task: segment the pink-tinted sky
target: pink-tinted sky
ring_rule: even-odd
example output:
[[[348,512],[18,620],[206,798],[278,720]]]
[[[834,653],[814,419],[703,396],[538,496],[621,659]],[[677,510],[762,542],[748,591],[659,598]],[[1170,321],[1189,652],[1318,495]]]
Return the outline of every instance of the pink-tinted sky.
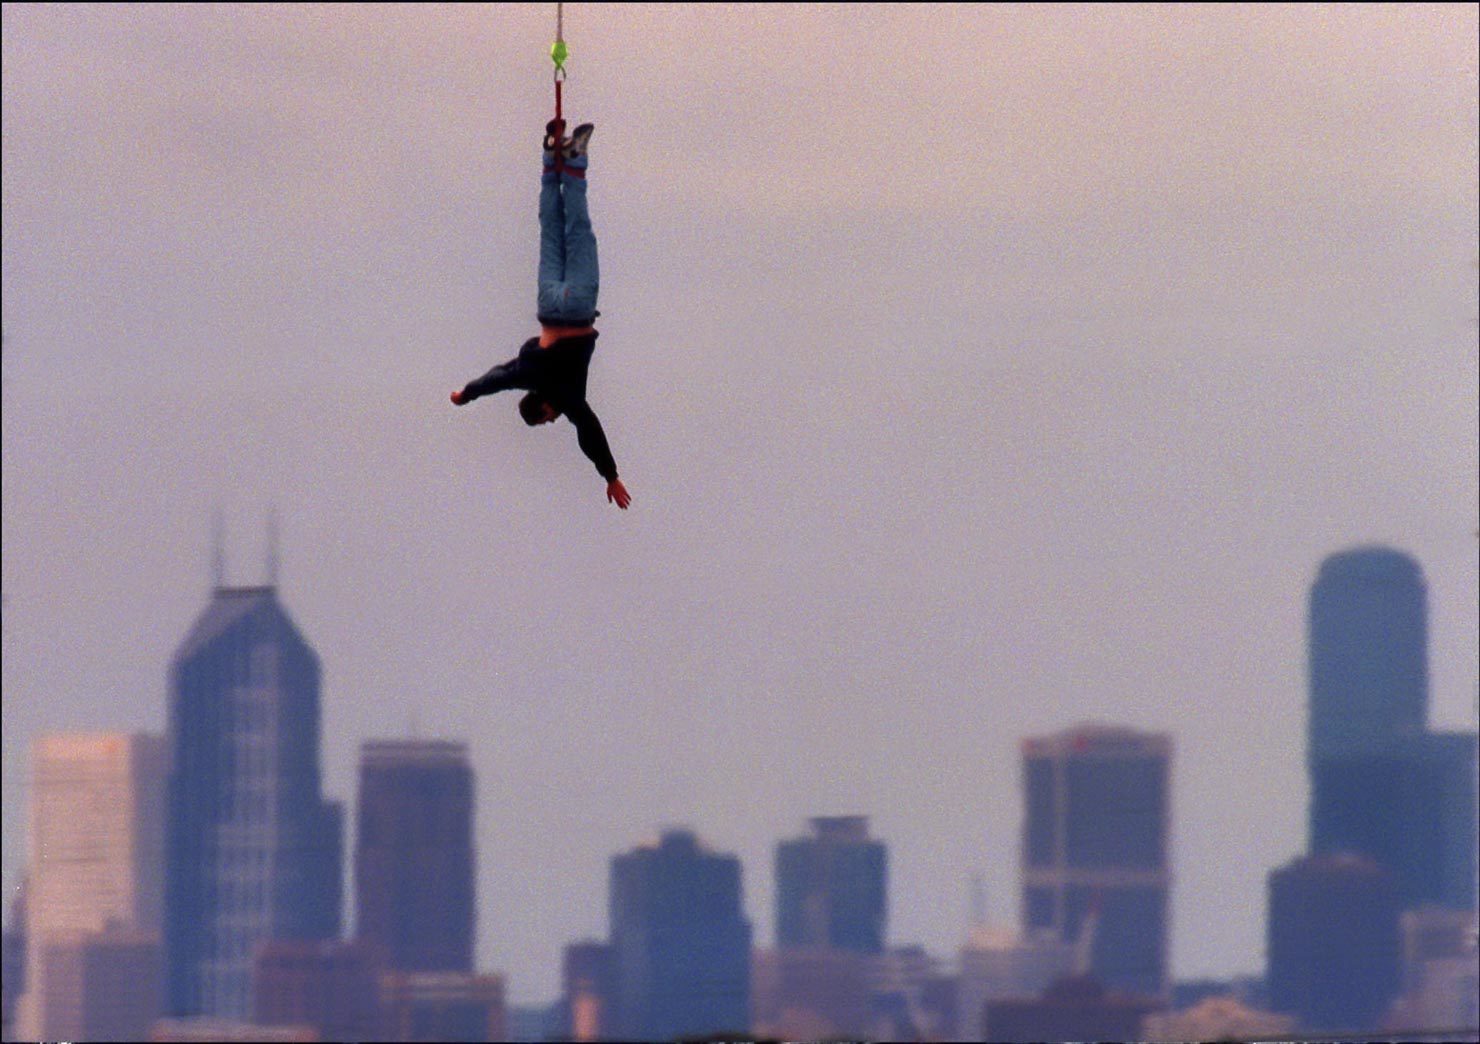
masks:
[[[281,596],[324,661],[326,786],[351,806],[359,743],[409,732],[469,740],[479,778],[480,957],[524,1004],[553,998],[563,943],[605,933],[607,859],[673,823],[741,856],[758,943],[772,938],[772,847],[815,814],[864,813],[892,850],[891,940],[952,954],[965,933],[972,876],[985,878],[994,921],[1016,918],[1019,739],[1089,720],[1169,731],[1175,738],[1173,971],[1181,978],[1262,969],[1265,874],[1304,846],[1304,610],[1320,558],[1357,543],[1388,542],[1417,556],[1429,580],[1435,725],[1475,728],[1477,694],[1477,19],[1475,6],[567,5],[570,116],[596,121],[590,193],[603,259],[602,335],[589,386],[635,504],[617,513],[567,427],[528,431],[505,400],[454,411],[445,397],[532,333],[537,139],[549,109],[554,5],[454,6],[402,7],[6,5],[3,9],[4,888],[8,903],[23,864],[29,743],[47,730],[164,729],[166,664],[209,594],[212,511],[224,514],[230,581],[261,581],[269,505],[281,519]]]

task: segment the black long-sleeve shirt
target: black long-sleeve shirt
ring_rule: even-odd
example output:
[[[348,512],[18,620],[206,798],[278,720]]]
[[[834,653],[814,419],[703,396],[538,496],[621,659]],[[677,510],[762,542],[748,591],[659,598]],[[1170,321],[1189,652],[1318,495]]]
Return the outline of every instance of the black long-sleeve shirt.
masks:
[[[600,421],[586,400],[587,375],[598,332],[594,330],[587,334],[561,338],[545,348],[540,348],[538,336],[523,343],[516,358],[497,366],[465,387],[469,399],[509,389],[534,391],[546,399],[575,425],[580,447],[608,484],[616,479],[618,473]]]

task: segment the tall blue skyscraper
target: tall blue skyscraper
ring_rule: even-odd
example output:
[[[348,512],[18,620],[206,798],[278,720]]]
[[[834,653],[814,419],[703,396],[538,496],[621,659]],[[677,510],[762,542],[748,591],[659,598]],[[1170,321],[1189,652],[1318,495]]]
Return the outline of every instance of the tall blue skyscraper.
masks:
[[[1309,707],[1308,758],[1312,765],[1326,758],[1390,748],[1398,739],[1420,735],[1426,730],[1429,695],[1427,652],[1426,585],[1419,564],[1403,552],[1372,546],[1334,554],[1323,562],[1310,596],[1308,644],[1310,701]]]
[[[1309,816],[1311,854],[1361,853],[1392,873],[1400,906],[1406,909],[1428,904],[1472,910],[1476,907],[1476,786],[1477,736],[1473,733],[1431,733],[1427,729],[1428,697],[1426,587],[1419,564],[1401,552],[1374,546],[1334,554],[1323,563],[1310,598],[1309,655],[1310,702],[1308,760],[1311,786]]]
[[[729,1033],[745,1033],[749,1027],[751,928],[744,916],[739,858],[708,851],[689,831],[666,831],[657,845],[641,847],[613,858],[611,869],[610,934],[617,998],[617,1034],[624,1039],[666,1040]]]
[[[171,1014],[247,1019],[252,1015],[252,965],[258,946],[267,941],[329,939],[339,934],[341,918],[342,810],[322,797],[320,775],[320,663],[269,587],[218,588],[174,656],[169,679],[169,741],[173,760],[168,781],[164,918],[167,1000]]]

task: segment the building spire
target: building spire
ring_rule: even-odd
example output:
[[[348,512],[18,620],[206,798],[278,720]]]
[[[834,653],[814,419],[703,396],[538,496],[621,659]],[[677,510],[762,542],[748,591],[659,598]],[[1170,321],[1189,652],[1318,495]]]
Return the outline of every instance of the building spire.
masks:
[[[225,585],[224,521],[221,509],[218,504],[213,511],[212,522],[212,553],[211,576],[213,587],[218,590],[222,589]]]
[[[267,528],[267,554],[266,567],[267,573],[266,582],[269,587],[276,588],[278,584],[280,567],[279,538],[278,516],[276,506],[271,504],[268,511]]]

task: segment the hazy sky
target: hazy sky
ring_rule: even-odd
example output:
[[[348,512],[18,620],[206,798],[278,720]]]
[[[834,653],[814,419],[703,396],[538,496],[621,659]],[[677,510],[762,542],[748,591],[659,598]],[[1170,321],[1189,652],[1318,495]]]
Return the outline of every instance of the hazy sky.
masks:
[[[1434,723],[1474,729],[1477,703],[1477,6],[567,5],[568,116],[596,122],[589,191],[601,248],[603,321],[589,388],[634,504],[619,513],[566,425],[526,430],[509,395],[454,410],[446,396],[533,334],[538,136],[550,112],[555,5],[370,7],[3,6],[3,881],[7,907],[24,862],[29,743],[48,730],[164,730],[167,663],[209,597],[212,511],[225,518],[228,581],[263,581],[269,507],[280,515],[282,600],[323,660],[326,790],[352,809],[359,744],[407,734],[468,740],[478,776],[479,960],[508,976],[516,1004],[553,999],[563,944],[605,934],[608,859],[676,823],[740,857],[758,945],[772,942],[773,845],[819,814],[864,813],[891,851],[890,939],[953,955],[966,931],[972,875],[984,877],[992,921],[1017,919],[1020,739],[1091,721],[1168,731],[1175,739],[1172,969],[1178,978],[1262,971],[1266,873],[1304,848],[1305,611],[1308,588],[1327,553],[1380,541],[1413,553],[1429,579]]]

